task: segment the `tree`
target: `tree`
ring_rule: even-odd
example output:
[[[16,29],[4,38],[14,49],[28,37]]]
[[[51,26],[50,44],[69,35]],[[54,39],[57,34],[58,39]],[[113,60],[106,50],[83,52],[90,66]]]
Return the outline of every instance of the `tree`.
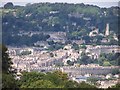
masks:
[[[13,3],[11,2],[9,2],[5,4],[4,7],[6,9],[13,9],[14,7]]]
[[[112,73],[113,75],[118,74],[120,73],[119,69],[116,68],[112,70]]]
[[[5,35],[3,35],[3,39],[7,45],[15,44],[19,45],[22,42],[24,42],[20,39],[18,40],[14,37],[15,38],[13,41],[12,36],[13,34],[18,37],[18,31],[22,30],[29,31],[41,31],[45,32],[50,31],[63,31],[67,32],[67,38],[70,40],[78,39],[82,39],[85,40],[85,43],[90,44],[91,44],[94,38],[89,37],[88,33],[91,31],[92,27],[92,26],[96,26],[96,23],[100,31],[100,33],[104,31],[103,30],[107,21],[109,21],[111,24],[111,30],[113,30],[117,35],[118,33],[117,32],[119,31],[117,26],[120,26],[119,23],[117,23],[119,20],[117,15],[118,15],[117,11],[119,11],[118,8],[113,7],[109,9],[104,10],[104,9],[92,6],[87,5],[81,6],[81,4],[73,5],[75,4],[62,4],[58,3],[52,4],[44,3],[41,3],[37,4],[31,4],[24,6],[26,7],[20,6],[19,8],[15,8],[15,10],[10,10],[3,9],[3,20],[2,18],[3,24],[3,34],[5,31]],[[29,45],[34,45],[30,43],[37,40],[46,40],[49,36],[44,37],[42,38],[43,35],[39,35],[42,37],[36,36],[40,38],[37,38],[33,37],[33,39],[27,38],[24,37],[24,41],[30,41],[26,43],[25,42],[22,44]],[[14,8],[13,4],[10,2],[6,4],[3,6],[6,8]],[[102,37],[100,36],[94,37],[98,39],[98,41],[101,41]],[[105,17],[104,12],[107,12],[108,15],[106,16]],[[18,41],[17,43],[15,42],[20,40],[20,43]],[[112,39],[112,43],[114,44],[114,42]],[[95,42],[98,43],[100,44],[100,42]],[[85,18],[87,19],[89,20],[85,20]],[[9,13],[5,13],[8,12],[9,11]],[[50,12],[53,11],[53,13]],[[112,14],[109,13],[112,12]],[[10,33],[7,32],[12,32]],[[119,34],[118,37],[119,39]]]
[[[105,57],[105,54],[101,54],[100,57],[99,59],[98,57],[98,63],[99,65],[103,65],[103,62],[106,60],[107,61]]]
[[[56,43],[52,40],[53,41],[48,41],[48,44],[51,45],[55,44]]]
[[[11,88],[13,90],[16,88],[17,88],[17,84],[15,79],[14,76],[15,72],[10,70],[13,68],[11,66],[12,62],[10,58],[9,57],[8,52],[7,54],[7,49],[4,45],[0,45],[0,55],[2,53],[2,88]],[[1,51],[2,51],[3,52],[1,52]]]
[[[103,66],[111,66],[110,62],[108,61],[104,61],[103,64]]]
[[[79,88],[97,88],[95,86],[88,84],[84,82],[81,82],[78,87]]]
[[[68,78],[67,74],[60,71],[54,71],[51,73],[52,72],[47,73],[46,77],[45,75],[45,80],[48,80],[55,84],[57,86],[63,86],[68,79]]]
[[[50,53],[50,57],[54,57],[54,54],[52,53]]]
[[[22,72],[22,75],[20,80],[18,81],[19,87],[27,87],[33,82],[37,81],[38,80],[42,80],[44,78],[45,74],[37,72]]]
[[[52,73],[59,77],[62,81],[64,81],[68,80],[68,75],[65,73],[61,71],[55,71]]]
[[[79,84],[77,82],[70,80],[66,82],[64,86],[64,88],[77,88]]]
[[[19,87],[22,88],[54,88],[58,87],[62,88],[64,86],[65,82],[69,81],[68,80],[68,78],[67,74],[60,71],[52,71],[54,72],[49,72],[45,74],[44,73],[34,72],[23,72],[21,78],[18,82],[19,82]]]
[[[74,62],[73,62],[69,60],[68,59],[67,64],[71,66],[74,65]]]
[[[17,83],[16,85],[16,80],[14,78],[11,74],[4,74],[3,72],[2,77],[2,88],[11,88],[13,90],[16,88],[18,88]]]
[[[2,45],[0,45],[0,51],[2,51],[2,55],[1,53],[2,57],[2,72],[5,73],[11,73],[11,69],[12,69],[11,65],[13,64],[10,58],[9,59],[9,55],[8,55],[6,46]]]
[[[120,66],[120,55],[117,59],[117,65]]]
[[[55,88],[56,86],[51,82],[47,80],[36,80],[38,81],[30,82],[31,83],[27,86],[23,84],[21,87],[22,88]]]
[[[79,45],[75,43],[74,43],[72,47],[73,49],[78,50],[79,50]]]
[[[22,75],[21,79],[18,81],[19,83],[20,88],[67,88],[65,89],[70,88],[94,88],[96,87],[89,84],[87,84],[84,82],[80,83],[80,84],[74,81],[68,79],[68,75],[66,73],[59,71],[54,71],[52,72],[47,72],[46,74],[37,72],[23,72]]]
[[[81,64],[85,64],[86,65],[92,63],[93,61],[90,57],[83,53],[81,54],[81,58],[79,58],[77,62]],[[82,56],[82,54],[83,54],[83,55]]]
[[[117,85],[112,86],[112,88],[120,89],[120,83],[115,84]]]

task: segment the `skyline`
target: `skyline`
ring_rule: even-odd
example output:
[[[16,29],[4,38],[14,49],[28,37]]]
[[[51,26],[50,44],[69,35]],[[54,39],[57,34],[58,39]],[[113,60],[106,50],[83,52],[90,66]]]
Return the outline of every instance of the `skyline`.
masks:
[[[5,1],[2,0],[2,3],[0,3],[0,7],[3,7],[5,3],[6,5],[7,2],[11,2],[15,5],[25,6],[27,3],[31,3],[31,4],[35,3],[39,3],[43,2],[43,3],[47,2],[52,3],[75,3],[73,4],[82,3],[91,5],[95,5],[98,6],[102,8],[106,7],[107,8],[114,6],[118,6],[118,4],[119,0],[110,0],[112,1],[106,0],[107,1],[102,0],[98,2],[97,0],[83,0],[85,1],[79,0],[73,0],[75,1],[67,0],[56,0],[58,1],[52,0],[33,0],[29,1],[29,0],[24,1],[12,0],[3,0]]]

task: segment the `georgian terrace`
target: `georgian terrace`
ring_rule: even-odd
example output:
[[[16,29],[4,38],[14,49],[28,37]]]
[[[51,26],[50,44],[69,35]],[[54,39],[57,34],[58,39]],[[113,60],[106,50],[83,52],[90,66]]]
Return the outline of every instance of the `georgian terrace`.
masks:
[[[113,70],[118,69],[120,68],[117,66],[113,66],[105,67],[97,65],[91,64],[89,65],[81,65],[80,67],[70,66],[56,67],[52,66],[46,67],[41,67],[31,68],[33,67],[29,68],[29,71],[33,71],[44,72],[48,72],[58,70],[60,70],[69,74],[76,75],[83,75],[87,74],[96,75],[106,75],[112,72]]]

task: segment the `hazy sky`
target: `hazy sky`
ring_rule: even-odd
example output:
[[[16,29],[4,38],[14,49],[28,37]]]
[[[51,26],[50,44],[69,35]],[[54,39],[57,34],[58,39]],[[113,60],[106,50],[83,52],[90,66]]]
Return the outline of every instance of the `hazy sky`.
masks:
[[[1,0],[2,2],[0,5],[1,6],[2,6],[6,3],[9,2],[13,2],[13,4],[18,5],[26,5],[28,3],[34,3],[45,2],[49,2],[53,3],[57,2],[70,3],[82,3],[96,5],[101,7],[105,7],[118,6],[118,4],[119,0],[103,0],[97,1],[99,0],[20,0],[22,1],[18,0]]]

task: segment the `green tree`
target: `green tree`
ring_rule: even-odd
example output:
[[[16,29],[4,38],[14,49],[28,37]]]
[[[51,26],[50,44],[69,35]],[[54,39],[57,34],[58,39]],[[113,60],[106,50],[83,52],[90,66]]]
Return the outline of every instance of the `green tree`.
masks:
[[[11,88],[13,90],[16,88],[18,88],[17,83],[16,85],[16,81],[13,76],[14,75],[8,74],[4,74],[3,72],[2,77],[2,88]]]
[[[56,71],[52,72],[49,72],[45,74],[37,72],[23,72],[20,80],[18,81],[19,83],[20,88],[51,88],[60,87],[60,88],[64,87],[65,82],[69,79],[68,78],[67,74],[60,71]]]
[[[7,54],[7,49],[4,45],[0,45],[0,54],[2,50],[2,88],[11,88],[13,90],[18,87],[16,81],[14,77],[15,72],[11,70],[13,68],[11,66],[12,62],[10,58],[9,57],[8,52]]]
[[[74,62],[73,62],[69,60],[68,59],[67,64],[71,66],[74,65]]]
[[[112,88],[120,89],[120,83],[115,84],[117,85],[112,86]]]
[[[92,63],[93,61],[91,58],[84,53],[82,53],[81,56],[82,57],[78,59],[77,62],[81,64],[85,64],[86,65]]]
[[[79,84],[77,82],[70,80],[68,82],[67,80],[64,86],[64,88],[77,88]]]
[[[14,7],[13,3],[11,2],[9,2],[5,4],[4,7],[6,9],[13,9]]]
[[[97,88],[95,86],[88,84],[84,82],[81,82],[78,87],[79,88]]]
[[[112,70],[112,73],[113,75],[118,74],[120,73],[119,69],[116,68]]]
[[[78,50],[79,50],[79,45],[75,43],[74,43],[72,47],[73,49]]]
[[[117,59],[117,65],[120,66],[120,55]]]
[[[104,61],[103,64],[103,66],[111,66],[110,62],[108,61]]]
[[[27,86],[23,84],[21,87],[22,88],[56,88],[56,86],[51,82],[47,80],[36,80],[38,81],[30,82],[31,83]]]
[[[12,69],[11,65],[13,64],[10,58],[9,57],[8,53],[7,52],[8,48],[7,50],[6,46],[2,45],[0,45],[0,51],[2,51],[2,55],[1,53],[2,57],[2,72],[5,73],[11,73],[11,69]]]
[[[50,57],[54,57],[54,54],[52,53],[50,53]]]
[[[34,82],[38,80],[42,80],[45,74],[37,72],[22,72],[22,74],[21,79],[17,82],[19,83],[19,87],[23,87],[23,86],[27,87],[31,84],[30,83]]]
[[[99,59],[98,57],[98,63],[99,65],[103,65],[103,62],[106,61],[107,61],[105,57],[105,54],[101,54],[100,57]]]
[[[47,73],[46,77],[45,75],[45,80],[48,80],[55,84],[57,86],[62,86],[66,83],[64,82],[68,80],[68,78],[67,74],[60,71],[53,71],[55,72],[50,73],[52,72]]]

